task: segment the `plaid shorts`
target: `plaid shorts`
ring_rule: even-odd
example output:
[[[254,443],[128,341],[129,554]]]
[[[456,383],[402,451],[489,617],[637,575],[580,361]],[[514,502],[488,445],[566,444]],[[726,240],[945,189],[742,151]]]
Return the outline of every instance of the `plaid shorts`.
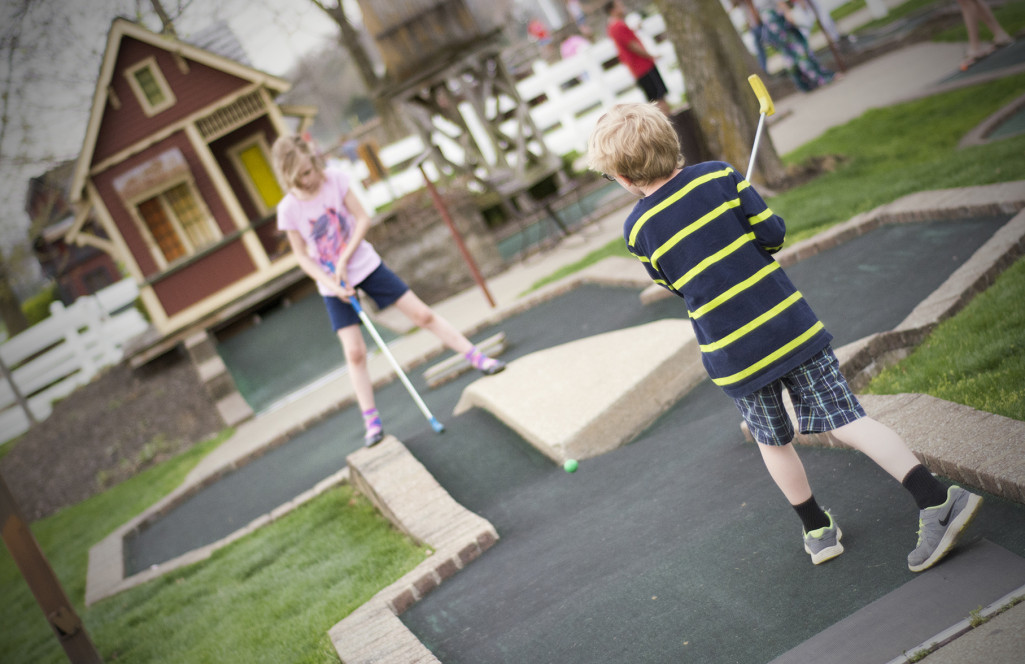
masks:
[[[839,370],[839,363],[831,347],[827,348],[810,358],[799,366],[775,381],[751,394],[735,399],[736,404],[748,426],[751,434],[758,443],[777,446],[789,444],[795,436],[793,425],[782,400],[782,388],[786,387],[790,395],[802,434],[820,433],[838,428],[865,416],[864,410]]]

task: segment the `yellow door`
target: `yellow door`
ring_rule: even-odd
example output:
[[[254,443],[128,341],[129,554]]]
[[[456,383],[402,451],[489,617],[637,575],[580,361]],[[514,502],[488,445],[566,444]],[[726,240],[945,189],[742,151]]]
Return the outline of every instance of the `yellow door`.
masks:
[[[271,167],[260,145],[255,143],[239,153],[239,158],[263,204],[267,210],[273,210],[282,197],[283,193]]]

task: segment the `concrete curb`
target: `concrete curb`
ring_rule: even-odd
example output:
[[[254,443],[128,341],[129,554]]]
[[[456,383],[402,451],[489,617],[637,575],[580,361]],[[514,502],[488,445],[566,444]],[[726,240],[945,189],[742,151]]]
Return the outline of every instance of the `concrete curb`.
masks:
[[[380,444],[349,455],[348,462],[354,486],[364,495],[397,527],[414,539],[431,547],[435,552],[424,562],[384,589],[329,630],[329,635],[340,658],[346,664],[380,662],[439,662],[397,617],[496,543],[499,537],[492,523],[459,505],[398,440],[388,435]]]

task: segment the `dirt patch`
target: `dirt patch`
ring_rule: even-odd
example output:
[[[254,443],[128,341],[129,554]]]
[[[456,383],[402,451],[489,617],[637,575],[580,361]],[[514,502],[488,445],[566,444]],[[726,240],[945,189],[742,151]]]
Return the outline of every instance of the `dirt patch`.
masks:
[[[0,460],[0,469],[25,518],[30,521],[40,519],[107,489],[145,469],[184,451],[221,430],[224,424],[191,363],[183,352],[173,351],[142,368],[133,370],[125,364],[111,368],[56,405],[51,416],[11,444],[15,447]]]
[[[781,190],[786,190],[798,187],[808,183],[819,176],[836,171],[839,166],[846,162],[848,158],[842,155],[821,155],[811,157],[800,164],[787,166],[786,181]]]

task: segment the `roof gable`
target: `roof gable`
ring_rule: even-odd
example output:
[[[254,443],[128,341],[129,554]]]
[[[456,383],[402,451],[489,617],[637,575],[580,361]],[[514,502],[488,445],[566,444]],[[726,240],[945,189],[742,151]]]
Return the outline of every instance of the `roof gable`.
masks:
[[[267,88],[273,94],[279,94],[286,91],[291,87],[289,82],[217,54],[168,36],[154,33],[129,20],[118,17],[112,23],[94,92],[89,118],[81,152],[76,163],[71,189],[72,203],[81,200],[82,193],[95,150],[108,99],[108,90],[117,72],[118,57],[125,39],[133,39],[244,80]]]

